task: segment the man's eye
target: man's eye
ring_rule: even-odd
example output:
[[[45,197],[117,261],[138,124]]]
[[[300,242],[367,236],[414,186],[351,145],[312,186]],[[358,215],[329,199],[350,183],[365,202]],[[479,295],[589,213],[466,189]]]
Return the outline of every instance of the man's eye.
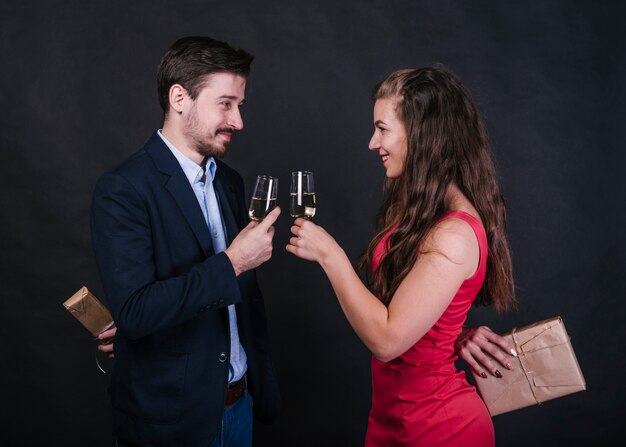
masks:
[[[229,102],[223,102],[222,105],[224,107],[227,109],[229,109],[231,107],[231,103]]]

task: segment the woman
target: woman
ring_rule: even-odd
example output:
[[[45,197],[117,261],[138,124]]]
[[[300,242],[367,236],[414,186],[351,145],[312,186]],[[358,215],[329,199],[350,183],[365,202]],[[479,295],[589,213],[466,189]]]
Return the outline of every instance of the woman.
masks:
[[[494,433],[490,416],[475,390],[455,368],[454,346],[472,303],[493,305],[499,310],[507,308],[515,299],[509,248],[505,233],[505,209],[480,117],[468,93],[457,78],[443,67],[394,71],[373,90],[375,131],[368,146],[381,157],[387,179],[387,199],[382,209],[378,231],[359,264],[369,276],[373,293],[362,283],[343,250],[323,228],[303,219],[295,220],[287,250],[300,258],[318,262],[328,276],[348,321],[373,354],[372,365],[373,384],[372,403],[365,446],[494,446]]]

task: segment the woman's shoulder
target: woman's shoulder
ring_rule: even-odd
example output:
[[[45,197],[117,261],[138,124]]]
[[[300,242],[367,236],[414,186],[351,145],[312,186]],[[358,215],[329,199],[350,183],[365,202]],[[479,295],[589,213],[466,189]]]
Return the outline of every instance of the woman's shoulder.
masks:
[[[441,254],[453,262],[463,264],[468,263],[474,265],[480,250],[475,230],[468,220],[467,215],[472,219],[478,220],[472,215],[465,213],[461,214],[457,212],[447,213],[438,223],[437,222],[427,234],[422,244],[422,253],[427,253],[431,252]]]

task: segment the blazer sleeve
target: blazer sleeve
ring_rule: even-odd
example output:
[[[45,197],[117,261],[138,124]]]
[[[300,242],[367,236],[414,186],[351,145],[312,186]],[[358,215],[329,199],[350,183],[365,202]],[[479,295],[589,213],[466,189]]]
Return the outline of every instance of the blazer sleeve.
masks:
[[[107,301],[116,324],[127,338],[136,339],[188,320],[209,309],[223,307],[240,302],[241,296],[237,279],[229,259],[225,253],[210,256],[181,275],[161,280],[157,280],[152,226],[147,202],[128,180],[118,173],[113,172],[104,175],[98,182],[94,191],[91,210],[91,232],[94,249]]]

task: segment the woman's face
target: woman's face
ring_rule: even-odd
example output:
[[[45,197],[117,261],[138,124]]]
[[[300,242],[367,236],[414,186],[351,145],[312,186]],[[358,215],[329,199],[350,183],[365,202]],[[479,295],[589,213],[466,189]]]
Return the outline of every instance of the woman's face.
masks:
[[[398,117],[396,111],[396,106],[398,103],[398,98],[393,97],[391,98],[381,98],[376,101],[374,107],[374,122],[375,130],[369,144],[369,149],[373,151],[377,151],[386,170],[386,177],[394,179],[400,177],[403,172],[407,151],[407,138],[405,126]]]

